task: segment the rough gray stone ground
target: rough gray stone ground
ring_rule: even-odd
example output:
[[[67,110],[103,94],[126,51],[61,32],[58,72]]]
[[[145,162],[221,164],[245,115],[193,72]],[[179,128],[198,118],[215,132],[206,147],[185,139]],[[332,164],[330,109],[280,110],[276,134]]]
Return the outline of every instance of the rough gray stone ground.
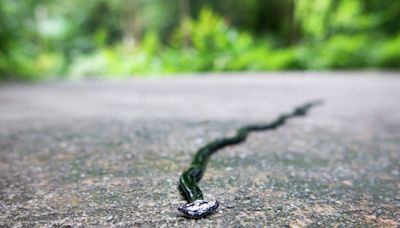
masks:
[[[400,218],[400,80],[398,73],[370,73],[299,73],[264,75],[254,74],[187,77],[164,79],[138,79],[122,82],[113,81],[67,82],[36,84],[7,84],[0,87],[0,227],[77,227],[81,226],[120,227],[139,226],[152,227],[175,226],[246,227],[361,226],[398,227]],[[276,130],[251,134],[245,143],[223,149],[212,157],[207,171],[200,185],[208,199],[218,199],[221,203],[219,212],[204,219],[189,220],[180,216],[176,208],[185,202],[176,187],[180,173],[188,166],[195,151],[213,138],[231,135],[237,127],[249,123],[268,122],[281,113],[292,110],[294,106],[320,97],[325,101],[324,105],[313,109],[307,117],[290,120],[286,125]]]

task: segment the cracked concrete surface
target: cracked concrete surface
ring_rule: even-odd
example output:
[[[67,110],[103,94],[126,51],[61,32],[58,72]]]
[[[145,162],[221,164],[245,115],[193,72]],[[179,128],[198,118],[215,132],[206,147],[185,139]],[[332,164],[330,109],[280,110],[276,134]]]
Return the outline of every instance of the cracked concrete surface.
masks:
[[[34,84],[0,84],[0,227],[77,227],[96,226],[105,227],[218,226],[222,227],[343,226],[398,227],[400,218],[400,109],[398,104],[400,95],[400,78],[397,73],[357,72],[351,73],[289,73],[273,75],[248,74],[156,79],[137,79],[129,81],[58,82]],[[205,175],[200,184],[206,198],[218,200],[222,203],[218,212],[204,219],[188,220],[179,215],[177,207],[185,202],[177,189],[179,175],[189,165],[196,150],[214,138],[232,135],[237,127],[251,123],[267,122],[297,105],[313,99],[324,99],[324,105],[311,110],[307,117],[290,120],[285,126],[274,131],[251,133],[245,143],[225,148],[212,156]]]

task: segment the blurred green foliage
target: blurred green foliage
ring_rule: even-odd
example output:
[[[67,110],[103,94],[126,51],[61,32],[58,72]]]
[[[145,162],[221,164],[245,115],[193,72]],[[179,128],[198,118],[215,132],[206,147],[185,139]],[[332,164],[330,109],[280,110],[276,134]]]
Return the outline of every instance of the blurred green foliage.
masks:
[[[68,1],[54,0],[3,0],[0,4],[0,78],[8,78],[30,80],[48,79],[56,77],[78,78],[83,77],[128,77],[133,75],[156,74],[183,72],[304,70],[400,68],[400,2],[393,0],[251,0],[244,1],[232,0],[213,1],[209,0],[197,1],[173,0],[169,1],[157,0],[90,0],[84,1],[72,0]]]

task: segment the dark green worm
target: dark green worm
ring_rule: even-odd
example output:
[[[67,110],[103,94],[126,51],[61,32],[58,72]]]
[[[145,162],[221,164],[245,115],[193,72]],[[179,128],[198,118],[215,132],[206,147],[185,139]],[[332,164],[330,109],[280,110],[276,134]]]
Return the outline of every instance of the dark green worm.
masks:
[[[207,201],[203,199],[203,195],[197,183],[202,177],[205,171],[210,156],[217,151],[229,145],[238,144],[246,140],[247,137],[250,132],[273,130],[285,124],[286,121],[291,118],[306,115],[309,109],[321,103],[321,101],[316,101],[307,103],[296,108],[291,113],[279,115],[272,123],[250,125],[244,126],[238,129],[235,136],[224,138],[214,140],[198,150],[189,168],[185,171],[184,171],[180,177],[180,184],[179,186],[185,197],[189,203],[178,208],[179,211],[189,218],[201,218],[213,212],[218,208],[219,204],[217,200]]]

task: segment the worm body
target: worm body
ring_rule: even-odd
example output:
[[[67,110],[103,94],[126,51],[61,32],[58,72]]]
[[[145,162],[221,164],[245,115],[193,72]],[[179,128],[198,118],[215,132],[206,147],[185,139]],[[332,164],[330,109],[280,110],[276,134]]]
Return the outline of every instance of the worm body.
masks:
[[[275,129],[285,124],[288,119],[299,116],[304,116],[310,108],[321,103],[321,101],[317,101],[315,102],[310,102],[296,108],[290,113],[281,115],[274,121],[270,123],[264,124],[247,125],[238,129],[233,137],[222,138],[214,140],[198,150],[195,155],[191,164],[187,170],[182,173],[179,186],[185,197],[189,203],[178,208],[179,211],[189,218],[201,218],[217,210],[219,204],[217,200],[208,201],[204,200],[202,192],[198,186],[197,183],[202,177],[206,169],[208,161],[212,154],[229,145],[238,144],[245,141],[249,133],[253,132],[271,130]]]

